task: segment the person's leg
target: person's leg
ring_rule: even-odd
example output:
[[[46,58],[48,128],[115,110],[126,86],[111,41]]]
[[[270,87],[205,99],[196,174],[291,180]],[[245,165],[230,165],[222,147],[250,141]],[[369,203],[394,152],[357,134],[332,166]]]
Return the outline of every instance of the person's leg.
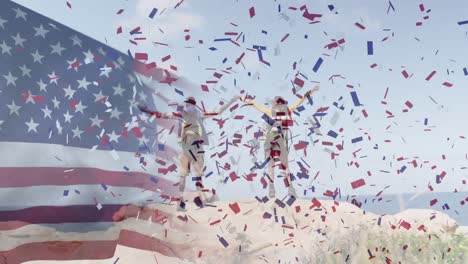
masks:
[[[270,198],[274,198],[276,194],[275,190],[274,181],[275,177],[274,172],[274,167],[275,163],[274,158],[272,155],[273,146],[273,142],[266,142],[265,145],[265,159],[269,159],[267,166],[268,166],[267,170],[267,174],[269,178],[269,196]]]
[[[289,156],[288,141],[286,138],[282,138],[279,142],[281,151],[280,158],[281,166],[280,166],[285,178],[289,184],[288,189],[288,194],[291,196],[296,196],[296,192],[292,182],[290,169],[289,168]]]
[[[270,177],[269,182],[269,196],[270,198],[274,198],[276,195],[275,187],[274,182],[275,177],[274,172],[274,167],[275,163],[272,157],[269,161],[268,164],[268,176]]]
[[[196,178],[196,187],[199,195],[202,202],[206,202],[207,198],[203,190],[204,189],[203,182],[204,170],[203,172],[204,164],[204,153],[197,153],[196,158],[197,159],[192,161],[194,172]]]
[[[180,173],[179,186],[179,191],[180,193],[178,206],[177,210],[181,211],[185,209],[183,205],[184,205],[184,197],[183,199],[186,183],[186,177],[188,176],[189,172],[190,161],[188,155],[187,157],[186,153],[182,152],[180,156],[180,161],[179,159],[180,164],[179,169]]]

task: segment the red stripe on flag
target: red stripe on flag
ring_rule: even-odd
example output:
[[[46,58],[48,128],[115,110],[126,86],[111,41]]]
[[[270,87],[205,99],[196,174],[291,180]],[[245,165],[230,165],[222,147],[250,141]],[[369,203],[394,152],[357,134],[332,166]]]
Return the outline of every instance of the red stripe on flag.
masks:
[[[24,187],[50,185],[68,186],[69,185],[90,185],[105,184],[110,186],[131,187],[154,190],[155,187],[174,193],[175,189],[170,181],[157,177],[159,183],[155,184],[151,179],[151,174],[136,172],[109,171],[93,168],[75,168],[71,171],[64,173],[64,168],[44,167],[4,167],[0,169],[0,188],[17,187]]]

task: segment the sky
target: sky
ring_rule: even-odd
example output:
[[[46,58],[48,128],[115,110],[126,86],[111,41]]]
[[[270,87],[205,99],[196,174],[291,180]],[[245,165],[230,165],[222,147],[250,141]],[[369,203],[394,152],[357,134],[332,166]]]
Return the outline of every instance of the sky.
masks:
[[[213,79],[213,71],[206,68],[216,68],[218,72],[232,66],[231,74],[224,74],[217,84],[209,86],[211,92],[195,91],[186,93],[202,98],[208,108],[216,108],[220,99],[229,99],[243,91],[255,96],[259,103],[267,103],[276,95],[281,95],[291,102],[297,100],[291,89],[296,75],[306,82],[304,87],[297,92],[301,95],[319,83],[321,89],[313,95],[313,105],[304,105],[306,109],[294,118],[298,122],[292,129],[295,139],[309,142],[306,157],[303,150],[290,152],[291,167],[294,174],[299,170],[296,161],[305,160],[309,166],[310,178],[297,181],[301,190],[314,186],[318,196],[327,190],[341,189],[342,194],[375,194],[384,189],[385,193],[426,192],[430,183],[436,192],[466,191],[468,186],[461,181],[468,179],[464,168],[467,164],[467,138],[466,111],[466,99],[468,95],[468,76],[464,75],[463,68],[468,66],[468,25],[457,25],[459,21],[468,20],[468,2],[463,0],[431,1],[391,1],[395,9],[387,12],[389,1],[380,0],[332,1],[233,1],[185,0],[176,8],[178,1],[162,0],[110,1],[70,0],[71,8],[62,0],[49,0],[45,6],[42,1],[14,0],[20,4],[124,52],[144,52],[161,67],[177,66],[177,74],[198,85]],[[248,107],[243,107],[223,116],[230,119],[221,130],[212,119],[207,122],[207,129],[213,132],[208,156],[225,148],[217,146],[221,133],[225,131],[231,139],[234,132],[243,134],[242,144],[254,138],[252,129],[246,134],[244,128],[252,123],[256,129],[262,126],[261,114]],[[259,175],[251,182],[242,179],[224,184],[220,183],[221,176],[213,176],[205,180],[209,188],[216,188],[221,197],[229,199],[264,195],[259,179],[263,172],[258,171]],[[236,169],[237,175],[248,174],[253,161],[245,147],[230,147],[228,157],[217,160],[222,164],[239,159]],[[309,118],[320,107],[330,107],[325,116],[319,118],[321,127],[308,137]],[[137,26],[141,27],[143,34],[148,39],[135,46],[129,42],[129,32]],[[225,32],[242,32],[246,39],[240,38],[237,46],[227,41],[215,42],[217,38],[226,38]],[[161,86],[158,90],[178,103],[185,98],[175,93],[173,87]],[[299,8],[305,4],[309,13],[322,14],[315,24],[310,24]],[[255,45],[266,46],[263,56],[270,66],[260,62],[256,52],[249,51]],[[322,141],[334,142],[334,146],[327,148],[340,155],[332,159]],[[366,185],[353,190],[350,182],[364,178]],[[340,47],[328,49],[324,46],[340,39],[346,40]],[[362,105],[354,106],[350,92],[356,92]],[[435,183],[436,175],[446,171],[447,175],[440,184]],[[161,140],[174,145],[175,139],[168,135],[161,135]],[[326,136],[329,130],[337,131],[343,129],[336,139]],[[315,73],[312,69],[320,56],[324,62]],[[367,42],[372,40],[374,55],[368,55]],[[216,170],[214,162],[207,162],[207,171]],[[245,55],[240,65],[234,62],[244,51]],[[159,110],[174,111],[168,105],[160,105]],[[153,8],[159,8],[153,19],[148,17]],[[335,146],[344,141],[344,151],[339,151]],[[424,80],[433,70],[438,72],[428,81]],[[363,136],[362,142],[351,143],[351,139]],[[236,115],[245,115],[244,120],[231,120]],[[332,106],[334,102],[344,106],[344,111]],[[169,54],[172,58],[165,63],[160,60]],[[250,17],[249,10],[253,6],[256,16]],[[263,153],[258,152],[257,159],[263,162]],[[119,26],[123,29],[123,34],[115,34]],[[363,24],[365,30],[355,26],[356,22]],[[168,46],[155,45],[154,42],[168,43]],[[277,189],[283,189],[281,182],[277,180]],[[403,166],[407,167],[403,173],[396,173]],[[402,75],[403,69],[409,74],[408,79]],[[392,112],[394,117],[388,118],[386,111]],[[419,164],[416,169],[412,164],[413,159]],[[443,86],[444,82],[452,83],[451,87]],[[334,114],[340,117],[332,123]],[[223,86],[225,91],[214,93]],[[368,117],[364,117],[362,110],[367,111]],[[125,10],[119,15],[115,14],[121,9]],[[355,158],[352,153],[360,149]],[[398,162],[399,156],[407,159]],[[413,106],[408,110],[407,101]],[[422,3],[425,11],[419,10]]]

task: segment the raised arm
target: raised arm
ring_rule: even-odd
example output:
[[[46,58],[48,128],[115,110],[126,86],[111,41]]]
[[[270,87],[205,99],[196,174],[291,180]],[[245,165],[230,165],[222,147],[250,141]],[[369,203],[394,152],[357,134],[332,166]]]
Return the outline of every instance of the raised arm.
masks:
[[[171,114],[159,112],[160,111],[154,111],[149,109],[144,105],[138,105],[138,109],[143,112],[148,114],[152,116],[154,115],[157,117],[155,118],[168,119],[177,119],[180,118],[172,113]]]
[[[314,92],[319,90],[319,86],[316,86],[316,87],[311,90],[310,90],[299,100],[293,105],[289,107],[290,112],[291,111],[295,111],[307,98],[309,96]]]
[[[247,104],[251,105],[256,109],[261,112],[269,116],[270,117],[272,117],[272,113],[271,109],[268,108],[263,106],[259,105],[252,100],[251,99],[247,99],[244,97],[240,97],[241,101],[243,101]]]
[[[220,115],[233,104],[236,100],[240,98],[239,96],[234,96],[229,102],[225,103],[222,107],[215,111],[211,112],[204,112],[202,118],[208,118],[213,116]]]

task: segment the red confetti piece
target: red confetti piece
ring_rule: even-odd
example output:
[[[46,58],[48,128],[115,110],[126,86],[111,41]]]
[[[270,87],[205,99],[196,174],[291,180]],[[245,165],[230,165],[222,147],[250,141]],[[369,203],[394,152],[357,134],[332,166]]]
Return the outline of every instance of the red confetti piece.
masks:
[[[137,127],[133,127],[131,130],[137,138],[141,138],[143,135],[143,134],[139,128]]]
[[[255,11],[254,7],[251,7],[249,10],[250,18],[254,17],[255,15]]]
[[[407,101],[405,103],[406,107],[407,105],[410,109],[414,106],[413,105],[411,102]]]
[[[425,80],[428,81],[436,74],[436,71],[435,70],[433,71],[427,76]]]
[[[138,60],[144,60],[142,61],[148,60],[148,55],[145,53],[135,53],[135,59]]]
[[[152,62],[146,65],[147,70],[148,69],[151,69],[156,67],[157,66],[155,62]]]
[[[171,57],[172,56],[168,55],[162,58],[162,62],[164,62],[170,59]]]
[[[365,30],[365,26],[364,26],[361,24],[357,22],[354,24],[361,29],[364,30]]]
[[[68,8],[72,9],[72,7],[70,3],[68,2],[66,2],[66,4],[68,7]]]
[[[424,12],[425,9],[423,4],[420,4],[419,7],[421,12]]]
[[[304,84],[304,81],[296,77],[294,81],[294,84],[297,85],[302,88]]]
[[[202,91],[209,92],[208,86],[204,84],[202,84],[201,87]]]
[[[123,13],[124,11],[124,9],[119,9],[121,10],[118,10],[117,14],[119,15]]]
[[[237,203],[232,203],[234,204],[229,204],[230,209],[236,214],[238,214],[240,211],[240,209]]]
[[[405,71],[407,70],[403,70],[402,73],[403,76],[405,76],[403,77],[407,79],[409,76],[407,72]]]
[[[444,82],[443,85],[447,87],[452,87],[453,85],[453,84],[448,82]]]
[[[287,34],[282,38],[280,42],[282,42],[289,37],[289,33]]]
[[[361,179],[351,182],[351,185],[353,189],[359,188],[360,187],[364,185],[365,185],[365,183],[364,179]]]

